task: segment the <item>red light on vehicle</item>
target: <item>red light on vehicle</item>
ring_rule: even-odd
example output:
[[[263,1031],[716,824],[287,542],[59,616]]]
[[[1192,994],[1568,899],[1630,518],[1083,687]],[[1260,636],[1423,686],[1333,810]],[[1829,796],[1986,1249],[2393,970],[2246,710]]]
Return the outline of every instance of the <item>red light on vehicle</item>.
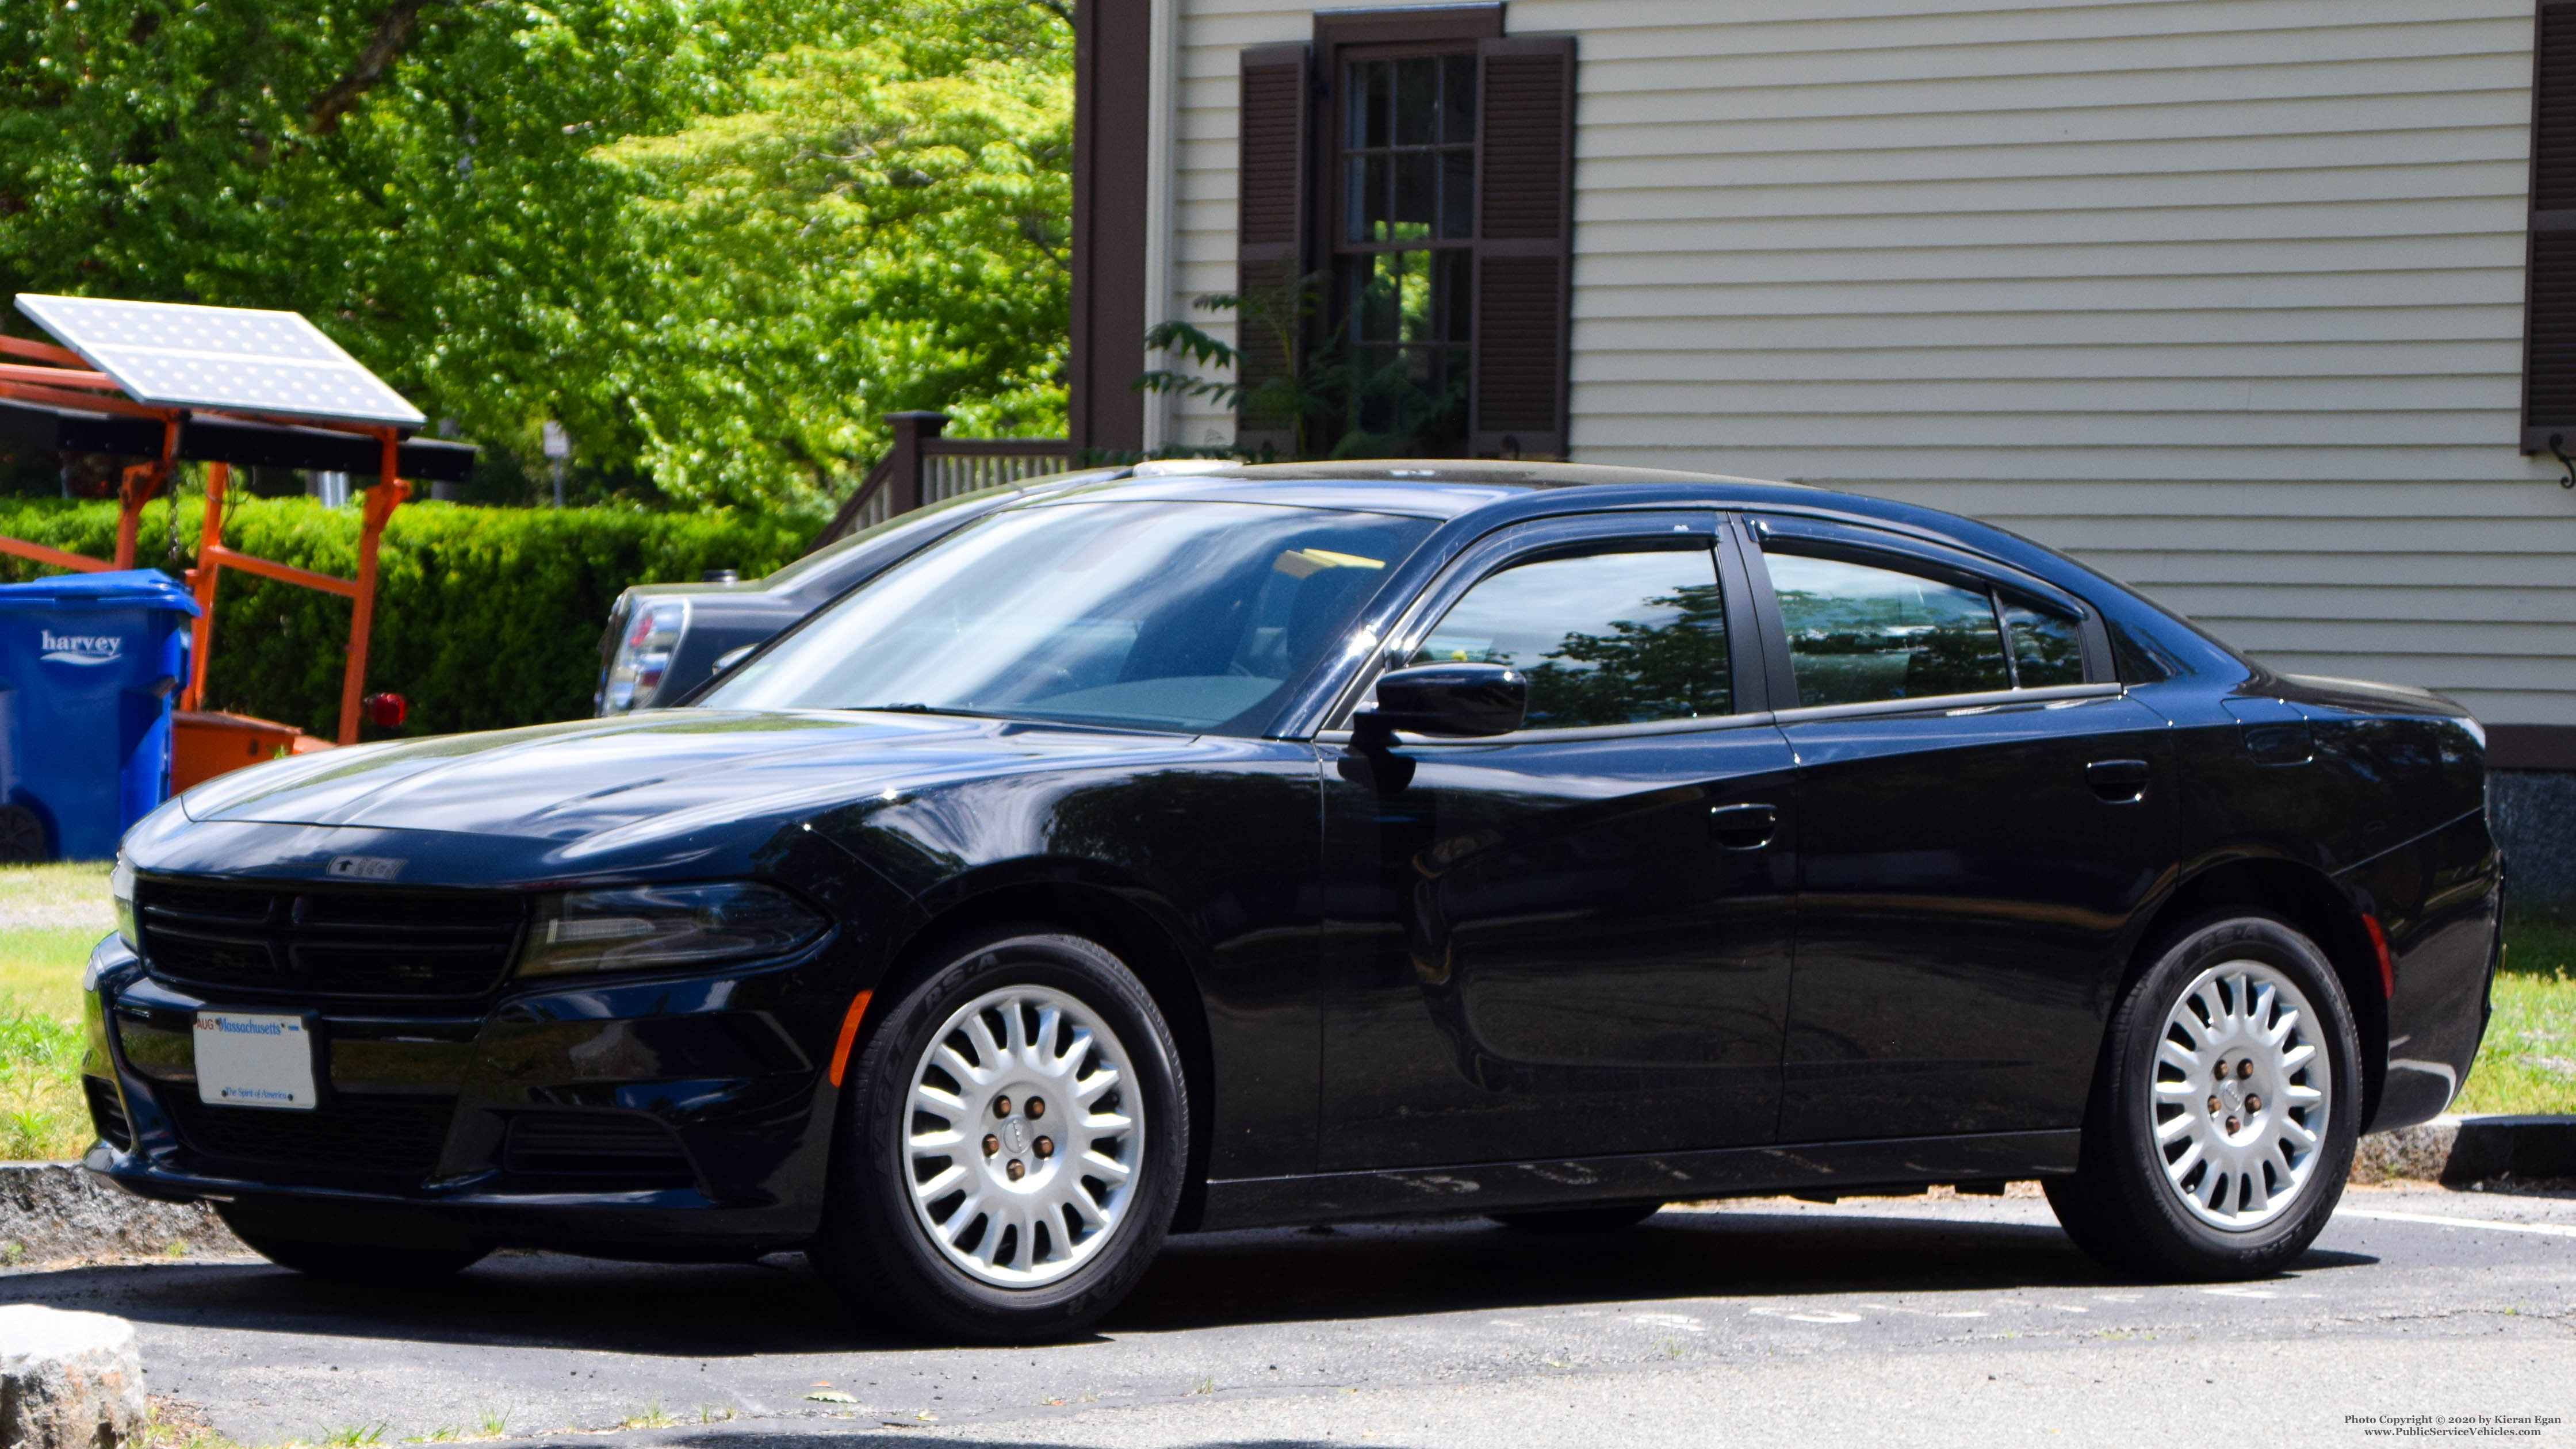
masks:
[[[407,700],[399,693],[385,692],[366,696],[362,702],[364,713],[369,722],[381,728],[395,728],[403,724],[407,713]]]
[[[2383,928],[2374,915],[2364,914],[2362,920],[2375,953],[2383,988],[2383,998],[2393,999],[2394,991],[2393,963]]]

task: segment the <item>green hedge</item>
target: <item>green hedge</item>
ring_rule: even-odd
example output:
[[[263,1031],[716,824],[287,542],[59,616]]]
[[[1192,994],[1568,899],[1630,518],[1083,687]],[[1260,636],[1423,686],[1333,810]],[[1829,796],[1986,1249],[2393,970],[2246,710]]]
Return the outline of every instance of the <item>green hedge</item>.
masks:
[[[597,643],[611,601],[631,583],[696,580],[708,568],[730,567],[755,578],[796,557],[811,534],[811,521],[605,509],[495,509],[419,501],[398,509],[384,535],[367,689],[401,692],[412,707],[402,734],[431,734],[507,727],[590,715],[598,670]],[[209,706],[296,724],[329,738],[335,731],[351,603],[341,597],[225,570],[219,594],[208,689]],[[355,575],[359,509],[326,509],[310,498],[240,498],[232,505],[224,541],[239,551],[344,578]],[[112,552],[116,515],[112,503],[0,498],[0,533],[104,559]],[[178,575],[193,564],[203,502],[191,494],[179,504],[174,551],[168,505],[156,501],[144,514],[137,563]],[[0,577],[14,582],[54,571],[22,559],[0,555]]]

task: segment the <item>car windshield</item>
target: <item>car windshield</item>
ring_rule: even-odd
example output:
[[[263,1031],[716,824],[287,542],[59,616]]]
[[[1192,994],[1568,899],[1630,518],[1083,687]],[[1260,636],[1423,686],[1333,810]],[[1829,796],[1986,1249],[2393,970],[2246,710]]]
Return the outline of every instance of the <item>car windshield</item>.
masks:
[[[1006,510],[974,523],[852,593],[696,701],[717,708],[889,708],[1194,732],[1259,733],[1279,705],[1281,692],[1342,639],[1363,602],[1435,525],[1420,518],[1261,504],[1139,501],[1053,504]]]

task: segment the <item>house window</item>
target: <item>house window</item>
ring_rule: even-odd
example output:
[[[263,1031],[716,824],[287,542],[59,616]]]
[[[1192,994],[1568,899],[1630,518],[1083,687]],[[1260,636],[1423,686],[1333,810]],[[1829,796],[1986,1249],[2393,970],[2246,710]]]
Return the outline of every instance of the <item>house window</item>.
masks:
[[[1368,451],[1449,454],[1465,451],[1471,354],[1477,141],[1477,57],[1469,52],[1352,60],[1343,67],[1338,226],[1334,250],[1335,319],[1344,337],[1346,441]]]
[[[1503,36],[1501,5],[1468,4],[1318,13],[1314,45],[1251,47],[1240,56],[1237,379],[1248,388],[1237,422],[1237,445],[1256,454],[1564,456],[1566,444],[1574,42],[1566,36]]]

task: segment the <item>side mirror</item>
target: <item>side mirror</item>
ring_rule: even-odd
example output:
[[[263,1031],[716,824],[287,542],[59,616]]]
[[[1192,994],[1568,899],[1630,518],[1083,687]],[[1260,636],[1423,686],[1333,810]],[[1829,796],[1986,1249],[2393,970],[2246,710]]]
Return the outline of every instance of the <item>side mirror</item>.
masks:
[[[1364,734],[1400,730],[1427,735],[1473,737],[1499,735],[1523,728],[1529,707],[1526,676],[1506,666],[1481,663],[1434,663],[1391,671],[1381,676],[1376,685],[1377,709],[1362,713],[1355,723]]]

